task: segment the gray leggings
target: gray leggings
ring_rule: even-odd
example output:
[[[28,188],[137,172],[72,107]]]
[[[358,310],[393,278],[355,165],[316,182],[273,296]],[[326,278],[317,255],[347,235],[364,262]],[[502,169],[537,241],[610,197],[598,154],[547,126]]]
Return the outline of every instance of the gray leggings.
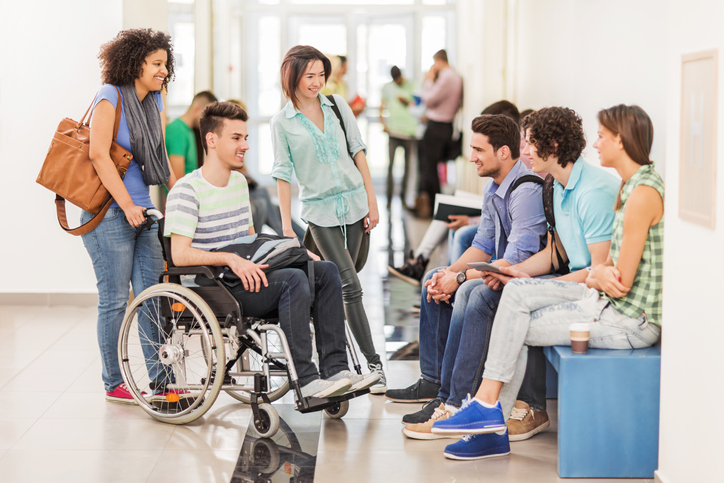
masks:
[[[324,260],[332,261],[337,265],[341,278],[345,314],[353,334],[368,364],[380,364],[380,357],[376,352],[372,339],[369,325],[362,301],[362,288],[355,267],[355,262],[358,256],[364,232],[364,218],[353,225],[346,225],[347,241],[347,246],[345,250],[345,240],[343,232],[339,226],[331,227],[322,227],[309,223],[310,230],[316,244]]]

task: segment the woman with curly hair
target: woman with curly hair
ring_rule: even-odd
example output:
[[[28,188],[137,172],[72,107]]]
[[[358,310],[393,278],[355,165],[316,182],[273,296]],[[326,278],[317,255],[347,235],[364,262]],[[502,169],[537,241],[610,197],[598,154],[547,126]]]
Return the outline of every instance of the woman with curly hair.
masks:
[[[433,424],[432,433],[469,435],[445,449],[445,455],[454,459],[471,459],[508,454],[509,449],[505,418],[520,384],[518,374],[526,368],[527,346],[571,345],[569,325],[578,322],[588,323],[590,328],[590,347],[604,349],[635,349],[648,347],[658,342],[661,334],[664,186],[649,157],[653,139],[653,125],[645,111],[637,106],[618,105],[598,112],[598,138],[594,144],[599,153],[602,166],[614,168],[622,179],[616,202],[610,248],[606,261],[589,268],[585,283],[555,280],[529,279],[525,273],[502,269],[512,277],[496,276],[502,282],[507,282],[493,325],[489,352],[482,381],[474,399],[469,399],[460,411],[448,419]]]
[[[170,190],[176,180],[170,167],[164,144],[164,128],[160,113],[164,108],[161,92],[172,78],[174,62],[170,37],[166,34],[148,29],[123,30],[112,40],[102,46],[99,55],[103,84],[94,102],[90,128],[90,158],[102,182],[114,199],[102,222],[93,230],[82,237],[95,271],[99,298],[97,332],[102,364],[102,376],[108,401],[133,404],[134,400],[123,382],[118,359],[118,338],[128,299],[130,282],[136,295],[157,282],[164,265],[156,225],[150,230],[142,230],[135,239],[136,229],[145,219],[144,210],[154,207],[150,197],[149,185],[165,184]],[[115,111],[120,101],[121,116],[116,142],[134,155],[124,178],[120,177],[109,154],[114,132]],[[82,211],[81,222],[86,223],[94,215]],[[153,378],[162,377],[157,373],[149,375]]]
[[[368,321],[362,301],[362,289],[355,267],[364,236],[378,224],[379,216],[376,198],[362,140],[353,113],[344,99],[338,95],[332,96],[344,122],[342,127],[334,111],[332,102],[320,92],[332,72],[329,59],[317,49],[309,46],[295,46],[286,53],[281,66],[281,81],[283,92],[290,102],[270,121],[275,159],[272,175],[276,180],[285,236],[295,237],[291,221],[291,182],[293,172],[299,183],[303,219],[308,223],[311,236],[324,259],[334,262],[340,272],[346,316],[354,336],[372,371],[380,374],[380,381],[370,389],[372,393],[385,393],[386,382],[380,357],[375,350]]]

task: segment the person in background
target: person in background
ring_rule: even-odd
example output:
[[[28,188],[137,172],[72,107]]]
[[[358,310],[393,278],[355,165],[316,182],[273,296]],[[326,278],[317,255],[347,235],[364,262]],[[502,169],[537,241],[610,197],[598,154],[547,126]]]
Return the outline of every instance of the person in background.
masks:
[[[362,289],[355,266],[362,253],[363,239],[379,222],[378,208],[363,142],[353,113],[343,98],[337,94],[333,96],[346,129],[346,136],[334,111],[330,99],[320,93],[331,70],[329,59],[312,46],[295,46],[286,53],[281,66],[281,83],[283,91],[289,102],[271,121],[272,144],[275,158],[271,176],[276,179],[285,236],[295,236],[291,223],[291,180],[294,173],[299,183],[299,196],[302,206],[302,219],[308,223],[311,238],[324,259],[335,263],[341,275],[345,312],[352,332],[367,362],[370,370],[380,375],[379,383],[370,388],[372,394],[383,394],[387,388],[381,358],[375,349],[362,300]]]
[[[435,53],[433,57],[434,62],[425,77],[425,82],[423,88],[422,99],[427,108],[425,116],[427,124],[424,136],[420,144],[419,161],[419,192],[416,204],[416,216],[423,218],[430,218],[433,209],[435,194],[440,193],[440,182],[438,172],[438,163],[447,161],[445,157],[453,135],[453,122],[456,114],[462,103],[463,87],[462,77],[449,65],[446,51],[444,49]]]
[[[388,266],[389,273],[411,284],[419,286],[424,275],[432,253],[437,246],[444,242],[450,232],[448,247],[448,263],[451,264],[461,256],[472,244],[478,228],[480,217],[471,217],[464,215],[449,216],[449,223],[433,219],[430,224],[416,250],[410,252],[410,256],[401,267]],[[493,114],[502,114],[519,124],[520,117],[516,105],[506,100],[501,100],[490,105],[483,110],[480,115]],[[530,158],[523,153],[524,143],[522,139],[520,149],[520,161],[530,170]]]
[[[330,59],[332,72],[321,92],[324,95],[330,95],[337,94],[347,101],[355,117],[357,117],[362,113],[366,106],[366,101],[357,94],[352,100],[348,96],[348,90],[346,81],[344,78],[347,72],[348,66],[347,56],[341,55],[327,55],[327,58]]]
[[[91,258],[98,288],[98,308],[97,331],[102,363],[102,377],[108,402],[136,404],[123,380],[118,358],[118,339],[129,296],[129,283],[136,295],[157,282],[164,265],[157,224],[136,234],[136,228],[145,221],[145,210],[154,207],[149,194],[149,185],[164,184],[170,189],[177,182],[167,156],[163,138],[163,123],[160,113],[164,108],[161,91],[166,88],[174,73],[174,59],[170,36],[150,29],[131,29],[122,31],[111,41],[101,46],[99,57],[103,85],[97,95],[92,112],[89,156],[100,179],[114,200],[103,220],[95,229],[82,236],[83,243]],[[124,179],[120,177],[109,154],[114,133],[115,111],[120,101],[121,116],[116,142],[134,155]],[[158,332],[145,315],[140,315],[139,324],[152,340],[160,340]],[[164,381],[165,375],[160,363],[156,362],[148,375],[154,381]],[[80,223],[88,222],[94,215],[83,210]],[[147,354],[150,360],[157,355]]]
[[[390,72],[393,80],[383,86],[382,90],[379,116],[384,132],[388,134],[389,158],[387,181],[387,207],[390,208],[394,191],[394,184],[393,171],[395,152],[399,146],[404,150],[404,172],[400,187],[400,196],[403,206],[406,206],[406,191],[411,160],[416,143],[415,139],[418,123],[414,116],[408,111],[408,106],[414,102],[413,98],[414,84],[403,77],[401,71],[397,66],[393,66]],[[383,117],[386,108],[388,114],[387,118]]]
[[[172,168],[176,177],[180,178],[199,167],[198,150],[194,129],[199,129],[199,120],[204,109],[209,104],[218,101],[211,91],[203,91],[196,94],[186,112],[178,118],[168,124],[166,128],[165,142]]]
[[[583,282],[531,279],[528,273],[512,269],[502,269],[507,275],[490,275],[506,285],[492,329],[490,349],[481,384],[474,398],[452,417],[433,423],[432,434],[451,435],[467,434],[460,441],[445,447],[444,456],[454,459],[472,459],[503,455],[510,452],[505,421],[520,383],[519,373],[525,370],[528,346],[570,345],[570,323],[585,322],[590,324],[590,348],[630,350],[652,346],[660,340],[662,317],[664,184],[649,157],[653,139],[653,124],[645,111],[637,106],[618,105],[598,112],[598,137],[594,145],[598,152],[602,166],[615,168],[622,180],[614,206],[615,215],[609,253],[604,262],[591,265]]]

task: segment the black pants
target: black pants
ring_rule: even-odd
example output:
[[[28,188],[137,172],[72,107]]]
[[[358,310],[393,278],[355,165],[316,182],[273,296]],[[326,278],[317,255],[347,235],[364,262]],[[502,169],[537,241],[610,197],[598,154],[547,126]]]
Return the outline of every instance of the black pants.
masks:
[[[394,189],[393,169],[395,153],[398,147],[402,147],[404,151],[404,172],[400,189],[400,196],[404,204],[406,195],[406,191],[408,180],[412,153],[415,140],[398,138],[391,135],[389,137],[389,160],[387,180],[387,204],[390,205],[393,197]]]
[[[329,227],[322,227],[309,223],[311,233],[318,248],[324,259],[335,263],[339,271],[342,283],[342,293],[344,304],[344,311],[351,330],[368,364],[380,364],[380,357],[376,352],[372,339],[369,324],[362,300],[362,288],[355,267],[355,263],[359,253],[364,231],[364,219],[352,225],[346,225],[347,246],[346,250],[344,234],[339,226]]]
[[[453,126],[452,122],[447,123],[428,120],[426,130],[423,138],[420,144],[419,161],[419,193],[425,192],[429,195],[430,203],[434,203],[435,195],[440,192],[440,183],[438,173],[438,163],[446,161],[445,156],[448,146],[453,134]]]

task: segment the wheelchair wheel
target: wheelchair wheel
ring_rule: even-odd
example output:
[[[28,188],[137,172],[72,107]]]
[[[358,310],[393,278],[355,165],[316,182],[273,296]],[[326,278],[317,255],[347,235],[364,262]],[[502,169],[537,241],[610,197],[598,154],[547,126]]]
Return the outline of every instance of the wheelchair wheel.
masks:
[[[349,409],[349,401],[345,400],[339,402],[333,406],[325,409],[325,413],[332,419],[339,419],[346,415]]]
[[[224,380],[224,340],[218,323],[211,310],[201,297],[189,289],[177,284],[164,283],[150,287],[136,297],[127,312],[121,328],[118,350],[122,376],[134,398],[145,412],[159,421],[176,424],[185,424],[203,416],[217,398]]]
[[[271,374],[269,383],[270,389],[267,396],[271,402],[275,401],[284,396],[288,391],[290,386],[287,373],[281,374],[278,371],[276,376],[274,366],[270,366]],[[236,365],[236,369],[240,371],[247,371],[262,372],[263,364],[262,356],[257,352],[248,348],[239,359]],[[283,352],[282,345],[278,335],[274,332],[268,330],[267,335],[267,344],[269,352]],[[225,390],[229,395],[241,402],[247,404],[251,403],[250,393],[242,390]],[[247,377],[235,375],[233,371],[229,373],[235,378],[237,384],[253,386],[253,377]]]
[[[270,404],[262,403],[258,405],[260,418],[254,419],[253,423],[256,430],[262,438],[270,438],[276,434],[280,426],[280,420],[277,410]]]

